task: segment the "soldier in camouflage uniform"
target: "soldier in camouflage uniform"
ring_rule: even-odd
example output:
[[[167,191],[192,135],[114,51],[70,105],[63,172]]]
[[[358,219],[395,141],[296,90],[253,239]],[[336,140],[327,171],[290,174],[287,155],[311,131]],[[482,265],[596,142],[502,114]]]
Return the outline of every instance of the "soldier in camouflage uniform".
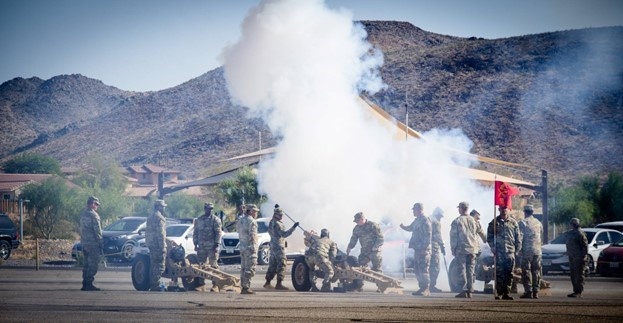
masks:
[[[570,276],[573,287],[573,293],[569,294],[568,297],[581,298],[584,287],[584,272],[587,264],[588,246],[588,241],[584,232],[580,228],[580,222],[578,218],[572,218],[570,222],[570,230],[564,233],[567,239],[566,242],[566,248],[569,259],[570,272]]]
[[[159,199],[154,202],[154,212],[147,218],[145,237],[145,241],[150,253],[151,270],[150,281],[150,291],[159,291],[159,282],[165,269],[166,247],[166,243],[165,238],[166,234],[165,229],[165,219],[163,215],[164,209],[167,205],[164,200]]]
[[[101,290],[93,285],[94,278],[98,270],[99,263],[100,263],[103,244],[102,232],[100,218],[96,210],[100,205],[99,198],[92,196],[87,199],[87,206],[81,215],[80,222],[81,243],[84,263],[83,268],[83,277],[81,290],[86,291],[97,291]]]
[[[476,255],[480,249],[477,233],[477,226],[475,220],[466,213],[470,205],[466,202],[460,202],[458,206],[459,216],[451,223],[450,237],[451,251],[457,262],[457,270],[459,273],[459,282],[463,287],[463,291],[456,295],[457,298],[471,298],[473,290],[474,272],[476,261]]]
[[[348,257],[349,253],[356,245],[359,240],[361,247],[360,253],[358,260],[360,266],[364,266],[371,262],[372,262],[372,270],[379,272],[382,272],[382,261],[381,248],[384,242],[383,234],[379,225],[366,219],[362,211],[354,215],[354,222],[357,223],[353,230],[346,252]]]
[[[287,259],[285,253],[285,238],[290,236],[299,224],[297,221],[290,229],[286,231],[282,222],[284,211],[276,205],[273,217],[269,223],[268,232],[270,236],[270,253],[269,266],[265,278],[266,278],[266,282],[263,287],[267,289],[288,290],[282,283],[285,276],[285,269],[287,265]],[[273,287],[270,283],[276,274],[277,278],[277,284]]]
[[[495,259],[496,280],[495,282],[496,294],[495,299],[514,300],[510,294],[513,281],[513,272],[515,265],[515,255],[520,253],[522,246],[522,238],[519,226],[515,220],[507,215],[506,207],[500,205],[499,210],[499,216],[489,223],[487,233],[487,241],[494,255]]]
[[[256,219],[259,208],[253,204],[249,204],[246,208],[246,212],[244,216],[238,219],[237,226],[237,231],[239,235],[239,241],[241,261],[241,285],[242,287],[241,294],[254,294],[255,292],[250,288],[251,280],[255,273],[255,268],[257,264],[258,239],[257,234],[258,229]]]
[[[441,224],[440,222],[444,215],[442,208],[437,207],[433,212],[431,220],[432,229],[431,248],[431,257],[429,269],[430,279],[430,286],[429,288],[430,292],[442,292],[442,290],[436,287],[438,276],[441,270],[441,262],[442,256],[445,257],[445,248],[441,232]]]
[[[311,291],[331,292],[331,281],[334,274],[332,262],[334,261],[337,254],[337,245],[330,238],[328,229],[322,229],[319,237],[313,232],[304,231],[305,239],[305,245],[310,248],[306,249],[305,258],[306,262],[309,267],[309,273],[311,285]],[[321,288],[319,291],[316,285],[316,265],[320,268],[324,274],[323,283]]]
[[[533,298],[538,299],[538,295],[540,284],[541,275],[542,253],[541,247],[542,243],[541,236],[543,232],[543,228],[541,222],[533,216],[533,205],[527,204],[524,208],[524,213],[525,217],[523,221],[519,222],[519,228],[522,235],[522,248],[520,253],[521,257],[522,281],[524,288],[524,294],[519,298]]]
[[[212,213],[214,207],[213,203],[204,203],[204,214],[199,217],[195,220],[193,234],[193,242],[199,263],[207,265],[218,270],[219,249],[222,233],[222,224],[220,219]],[[211,291],[216,291],[216,285],[214,281]],[[201,280],[200,285],[203,285],[203,280]]]
[[[419,289],[411,294],[425,297],[430,295],[429,287],[430,285],[430,279],[429,270],[431,255],[431,249],[432,227],[430,219],[423,214],[423,203],[415,203],[412,208],[413,214],[415,218],[413,222],[408,226],[401,224],[399,225],[404,231],[413,232],[408,246],[414,250],[414,271],[419,284]]]
[[[480,238],[481,238],[483,243],[486,243],[486,235],[483,230],[480,221],[480,214],[477,210],[473,209],[469,214],[473,217],[476,223],[477,227],[477,233]]]

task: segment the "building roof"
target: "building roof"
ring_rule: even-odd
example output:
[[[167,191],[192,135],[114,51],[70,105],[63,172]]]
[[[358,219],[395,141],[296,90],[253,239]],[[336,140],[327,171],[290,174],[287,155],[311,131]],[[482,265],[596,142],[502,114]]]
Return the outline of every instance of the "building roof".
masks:
[[[126,168],[130,173],[131,174],[133,173],[138,174],[142,173],[151,174],[155,173],[157,174],[163,172],[163,173],[174,174],[178,174],[181,172],[177,170],[170,170],[160,166],[151,164],[144,164],[146,165],[138,166],[134,166],[136,165],[126,167]]]
[[[14,191],[22,187],[31,183],[38,182],[42,182],[48,178],[55,175],[49,174],[10,174],[2,173],[0,176],[0,191],[7,192]]]

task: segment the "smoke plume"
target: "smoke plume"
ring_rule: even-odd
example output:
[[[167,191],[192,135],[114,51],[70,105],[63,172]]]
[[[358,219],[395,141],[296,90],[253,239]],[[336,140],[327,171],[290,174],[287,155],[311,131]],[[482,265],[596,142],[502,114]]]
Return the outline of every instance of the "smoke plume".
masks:
[[[321,0],[305,1],[268,0],[251,10],[242,25],[241,39],[223,51],[225,75],[230,94],[236,104],[248,107],[252,116],[263,118],[275,136],[280,138],[275,155],[261,160],[258,176],[261,191],[269,196],[271,202],[262,207],[263,214],[272,215],[272,205],[276,202],[305,229],[318,231],[327,227],[341,250],[345,250],[352,231],[354,214],[362,210],[368,219],[391,227],[403,223],[408,226],[413,219],[411,208],[414,202],[424,202],[426,215],[438,206],[445,210],[445,217],[442,221],[448,251],[449,243],[447,235],[451,221],[458,215],[456,205],[465,199],[480,210],[484,221],[488,213],[483,207],[492,208],[492,192],[459,175],[456,163],[436,141],[468,151],[472,144],[460,130],[436,130],[428,134],[428,140],[396,140],[396,128],[385,126],[374,118],[359,98],[361,91],[373,93],[385,87],[377,71],[383,63],[383,56],[366,41],[366,33],[362,25],[352,22],[352,13],[347,10],[331,10]],[[391,238],[395,232],[390,230],[386,236],[384,263],[392,263]],[[302,234],[289,238],[289,248],[302,245]],[[398,233],[408,238],[409,232]]]

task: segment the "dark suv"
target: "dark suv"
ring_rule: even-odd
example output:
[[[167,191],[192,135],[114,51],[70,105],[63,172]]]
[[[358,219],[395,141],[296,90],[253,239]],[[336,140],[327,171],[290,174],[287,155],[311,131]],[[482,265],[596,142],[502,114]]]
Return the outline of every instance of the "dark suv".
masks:
[[[144,237],[144,233],[146,229],[146,223],[147,217],[125,217],[114,222],[106,227],[102,230],[103,242],[103,254],[110,260],[115,260],[123,262],[131,262],[134,257],[133,247],[138,246],[138,241]],[[82,250],[80,243],[78,241],[72,249],[72,258],[77,259]],[[167,224],[175,223],[179,223],[179,219],[166,218]]]
[[[17,249],[20,243],[19,234],[15,225],[11,220],[6,214],[0,213],[0,258],[6,261],[9,257],[12,249]]]

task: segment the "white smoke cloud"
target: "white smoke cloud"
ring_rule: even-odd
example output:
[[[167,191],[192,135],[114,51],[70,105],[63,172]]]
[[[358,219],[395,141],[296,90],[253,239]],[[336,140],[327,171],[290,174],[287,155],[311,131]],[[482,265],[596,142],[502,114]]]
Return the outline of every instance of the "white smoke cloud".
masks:
[[[438,205],[447,212],[442,223],[449,255],[448,229],[457,214],[456,207],[461,200],[482,201],[475,205],[492,205],[492,192],[458,175],[455,164],[446,150],[440,149],[434,142],[439,141],[469,150],[472,143],[458,130],[430,132],[429,140],[396,141],[395,130],[383,126],[368,113],[358,98],[360,91],[376,92],[384,86],[377,71],[383,62],[382,55],[366,42],[366,34],[361,25],[352,23],[352,13],[346,10],[332,11],[320,0],[306,1],[268,0],[253,9],[243,23],[241,40],[223,52],[225,76],[231,96],[236,103],[249,107],[252,115],[262,117],[273,132],[281,138],[274,156],[262,159],[258,176],[261,190],[278,203],[306,230],[328,228],[341,250],[345,250],[353,228],[353,214],[362,210],[371,221],[409,224],[413,219],[411,207],[414,202],[424,202],[427,215]],[[302,244],[302,234],[289,239],[290,247]],[[272,202],[263,207],[264,214],[272,214]]]

